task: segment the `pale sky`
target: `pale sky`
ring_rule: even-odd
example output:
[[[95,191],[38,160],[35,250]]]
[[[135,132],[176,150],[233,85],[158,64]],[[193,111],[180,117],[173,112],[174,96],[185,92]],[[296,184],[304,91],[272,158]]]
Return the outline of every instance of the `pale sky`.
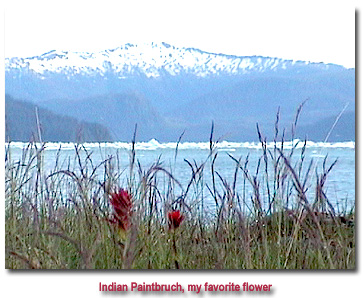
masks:
[[[212,52],[245,56],[258,55],[316,62],[333,63],[355,68],[355,7],[351,0],[343,1],[282,1],[228,1],[171,1],[89,1],[27,1],[7,0],[5,6],[4,38],[5,50],[5,57],[27,57],[41,54],[51,50],[98,51],[117,47],[125,43],[159,42],[163,41],[179,47],[193,47]]]

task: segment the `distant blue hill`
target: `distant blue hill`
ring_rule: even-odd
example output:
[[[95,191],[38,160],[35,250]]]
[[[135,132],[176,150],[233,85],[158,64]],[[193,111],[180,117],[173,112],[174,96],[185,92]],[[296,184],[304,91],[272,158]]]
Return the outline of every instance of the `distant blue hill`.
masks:
[[[337,117],[333,116],[325,118],[312,124],[308,125],[299,126],[297,130],[297,136],[301,139],[307,138],[308,140],[317,141],[323,141],[327,139],[328,142],[351,141],[355,141],[355,112],[346,112],[341,115],[336,123]]]
[[[113,141],[108,129],[99,124],[90,122],[80,121],[71,117],[58,115],[44,108],[39,108],[35,105],[31,103],[13,99],[10,95],[6,95],[5,116],[5,137],[6,141],[38,141],[41,139],[42,141],[85,142]],[[37,124],[36,115],[36,109],[38,114],[39,124]],[[39,130],[41,135],[39,139]]]

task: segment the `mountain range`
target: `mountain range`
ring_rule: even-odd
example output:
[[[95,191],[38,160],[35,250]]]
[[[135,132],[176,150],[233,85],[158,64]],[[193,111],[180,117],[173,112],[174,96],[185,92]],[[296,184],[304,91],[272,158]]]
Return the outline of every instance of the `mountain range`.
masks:
[[[191,48],[178,48],[165,43],[151,43],[138,45],[126,44],[114,49],[91,53],[83,52],[52,51],[38,56],[23,58],[7,58],[5,62],[5,83],[6,93],[17,99],[29,102],[61,116],[72,117],[79,121],[96,123],[104,126],[110,131],[112,139],[116,141],[129,141],[133,135],[135,123],[138,127],[137,136],[138,140],[142,141],[154,138],[160,141],[176,141],[183,131],[185,141],[208,141],[212,120],[215,124],[215,134],[227,140],[236,141],[250,141],[257,140],[255,128],[257,122],[268,139],[273,136],[277,110],[280,109],[280,127],[289,129],[299,105],[307,99],[301,114],[297,136],[316,141],[322,140],[321,134],[317,134],[317,125],[322,131],[324,122],[331,128],[333,119],[346,107],[346,112],[338,122],[331,135],[331,141],[355,140],[355,69],[348,69],[339,65],[288,60],[278,58],[254,56],[248,57],[211,53]]]

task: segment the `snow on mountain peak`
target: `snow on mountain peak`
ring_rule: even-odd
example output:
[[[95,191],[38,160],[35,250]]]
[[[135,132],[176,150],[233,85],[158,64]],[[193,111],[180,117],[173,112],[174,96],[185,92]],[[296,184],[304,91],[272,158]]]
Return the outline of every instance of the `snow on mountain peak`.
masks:
[[[117,48],[91,53],[86,52],[52,51],[38,56],[27,58],[7,58],[5,65],[6,70],[25,68],[41,76],[49,72],[58,72],[65,73],[69,76],[80,73],[87,74],[93,74],[97,73],[103,76],[108,72],[112,71],[122,78],[131,75],[143,74],[149,77],[158,77],[166,73],[172,75],[176,75],[181,72],[193,74],[202,77],[221,73],[228,74],[241,74],[253,71],[263,72],[269,70],[274,70],[285,69],[297,63],[291,60],[285,60],[278,58],[261,57],[257,56],[245,57],[211,53],[191,48],[178,48],[163,42],[161,43],[129,44],[125,44]]]

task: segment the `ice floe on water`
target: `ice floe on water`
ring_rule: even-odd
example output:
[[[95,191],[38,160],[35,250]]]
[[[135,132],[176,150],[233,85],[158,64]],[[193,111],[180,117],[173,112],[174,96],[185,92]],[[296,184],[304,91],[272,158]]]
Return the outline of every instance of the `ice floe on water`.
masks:
[[[135,150],[161,150],[165,149],[192,150],[196,149],[199,150],[210,150],[210,142],[180,142],[182,143],[173,142],[159,143],[156,139],[152,139],[147,142],[137,142],[134,144]],[[291,149],[292,147],[301,148],[305,146],[308,148],[344,148],[355,149],[355,142],[351,141],[347,142],[337,142],[333,143],[323,142],[315,142],[309,141],[305,142],[297,139],[298,140],[288,141],[284,142],[283,147],[285,149]],[[262,147],[261,143],[257,142],[234,142],[223,141],[214,143],[214,147],[222,151],[234,151],[240,148],[257,149],[261,149]],[[124,142],[91,143],[90,143],[81,143],[87,149],[111,148],[131,150],[132,146],[132,143]],[[74,150],[77,145],[76,143],[68,142],[45,142],[45,150]],[[29,143],[19,142],[13,142],[4,144],[13,148],[24,149],[29,146]],[[267,148],[274,148],[274,146],[281,147],[281,143],[267,142]],[[35,144],[37,148],[41,148],[41,144]]]

